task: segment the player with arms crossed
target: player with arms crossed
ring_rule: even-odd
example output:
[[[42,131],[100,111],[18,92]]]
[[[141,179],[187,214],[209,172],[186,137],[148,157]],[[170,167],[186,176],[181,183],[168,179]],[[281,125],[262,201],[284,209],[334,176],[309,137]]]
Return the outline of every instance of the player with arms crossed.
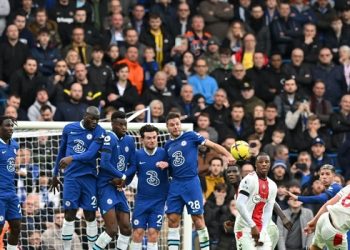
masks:
[[[140,130],[141,141],[144,147],[136,152],[136,167],[131,173],[137,173],[138,181],[137,192],[135,199],[135,206],[132,219],[133,231],[132,241],[130,250],[142,250],[142,241],[146,228],[147,230],[147,250],[158,250],[158,241],[159,233],[161,229],[163,220],[165,203],[169,186],[168,171],[164,168],[168,167],[167,155],[164,149],[157,147],[159,129],[152,125],[145,125]]]
[[[239,215],[236,220],[234,229],[236,237],[237,249],[265,249],[271,250],[272,246],[272,243],[267,231],[268,226],[271,220],[277,192],[277,185],[272,180],[267,177],[270,167],[270,157],[264,153],[260,153],[256,159],[256,171],[249,174],[240,182],[239,191],[236,204]]]
[[[118,233],[118,223],[120,231],[117,241],[117,249],[124,250],[128,248],[131,233],[130,216],[130,211],[124,191],[120,188],[124,186],[127,177],[125,172],[129,168],[135,168],[135,143],[133,137],[126,135],[127,127],[126,114],[121,111],[115,111],[111,117],[112,131],[107,133],[101,151],[101,157],[100,170],[97,181],[98,193],[98,202],[105,224],[105,231],[99,237],[95,243],[93,250],[99,250],[104,249]]]
[[[1,152],[0,159],[0,235],[2,231],[6,220],[8,221],[11,229],[8,239],[7,248],[9,250],[16,250],[19,238],[21,223],[21,207],[16,192],[16,188],[14,184],[14,179],[16,167],[15,166],[15,160],[19,146],[15,140],[11,139],[16,121],[14,118],[7,116],[0,116],[0,148]]]
[[[350,230],[350,185],[343,188],[331,199],[324,204],[320,209],[316,215],[307,225],[304,231],[309,234],[315,231],[315,233],[310,250],[322,250],[326,246],[330,250],[347,250],[348,246],[346,233]]]
[[[103,128],[98,123],[100,115],[98,108],[91,106],[87,108],[82,121],[78,122],[74,122],[66,125],[63,130],[59,151],[53,173],[52,190],[59,190],[59,185],[63,185],[58,178],[59,168],[64,169],[64,179],[63,200],[65,212],[65,217],[62,229],[62,234],[63,246],[65,250],[70,250],[74,231],[74,224],[78,207],[83,209],[87,226],[86,231],[90,250],[97,238],[97,224],[95,217],[97,206],[97,201],[96,178],[97,173],[96,166],[96,159],[98,155],[98,151],[102,144],[105,132]]]
[[[223,147],[204,138],[200,135],[192,131],[186,132],[182,132],[181,127],[180,115],[177,113],[169,113],[166,119],[166,125],[170,135],[170,140],[167,141],[164,147],[167,153],[172,179],[170,183],[169,191],[166,203],[167,208],[166,210],[169,228],[168,235],[168,244],[169,250],[175,250],[179,249],[180,241],[180,232],[179,225],[184,205],[186,205],[187,211],[191,216],[199,236],[200,248],[207,250],[209,249],[209,235],[205,223],[203,215],[203,198],[202,191],[198,175],[198,165],[197,158],[199,145],[204,145],[214,150],[218,153],[227,157],[229,164],[233,164],[235,161],[231,154]]]

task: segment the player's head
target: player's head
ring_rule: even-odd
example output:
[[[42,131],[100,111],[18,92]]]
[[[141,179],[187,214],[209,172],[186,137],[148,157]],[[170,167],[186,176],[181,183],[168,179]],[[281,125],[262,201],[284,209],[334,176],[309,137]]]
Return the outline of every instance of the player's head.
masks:
[[[158,128],[152,125],[148,124],[143,126],[142,126],[140,130],[141,140],[144,146],[147,150],[152,150],[157,147],[157,142],[159,130]]]
[[[238,165],[229,165],[227,168],[226,172],[227,178],[230,184],[233,185],[237,183],[241,180],[240,169]]]
[[[329,164],[326,164],[321,166],[319,172],[319,176],[320,180],[325,187],[327,188],[334,182],[335,174],[335,168],[334,166]]]
[[[169,132],[171,136],[176,138],[177,137],[181,134],[181,124],[180,115],[179,113],[171,112],[167,115],[166,120],[166,125]]]
[[[17,123],[16,119],[10,116],[1,116],[0,119],[0,138],[4,140],[9,140],[12,136],[14,128],[14,124],[15,126]]]
[[[126,115],[124,112],[117,110],[119,111],[114,112],[111,117],[112,127],[113,132],[115,132],[119,138],[125,135],[127,131],[127,124]]]
[[[256,157],[256,171],[259,176],[261,176],[266,177],[269,171],[270,167],[270,159],[269,155],[263,152],[262,153],[258,153],[260,154]]]
[[[91,130],[95,128],[96,128],[97,125],[100,117],[100,112],[98,108],[94,106],[89,106],[86,110],[83,119],[84,127],[87,129]]]

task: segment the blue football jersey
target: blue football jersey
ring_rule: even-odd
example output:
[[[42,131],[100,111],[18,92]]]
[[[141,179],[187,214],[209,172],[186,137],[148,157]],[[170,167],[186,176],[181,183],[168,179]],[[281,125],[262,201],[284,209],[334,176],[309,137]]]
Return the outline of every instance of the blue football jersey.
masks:
[[[134,140],[130,135],[126,135],[120,139],[114,132],[108,132],[104,139],[103,145],[101,151],[101,157],[100,170],[98,176],[98,186],[101,187],[107,185],[110,180],[114,178],[121,178],[128,168],[135,166],[135,144]]]
[[[1,139],[0,140],[0,196],[2,192],[11,192],[15,193],[16,189],[15,191],[14,179],[16,167],[15,166],[15,161],[17,153],[17,151],[19,148],[18,143],[13,139],[10,140],[8,144],[6,143]]]
[[[178,137],[174,139],[169,139],[165,144],[164,149],[166,150],[168,157],[168,161],[171,168],[171,174],[173,178],[181,179],[184,178],[190,178],[194,177],[198,175],[198,146],[205,142],[205,138],[199,134],[192,131],[188,131],[183,133]]]
[[[73,156],[73,160],[71,164],[64,170],[65,177],[75,177],[82,176],[90,174],[97,175],[96,166],[96,159],[98,156],[98,149],[94,150],[91,154],[89,160],[77,160],[76,156],[82,154],[88,150],[91,144],[96,143],[102,145],[105,131],[100,125],[97,125],[95,129],[91,130],[84,128],[82,121],[68,124],[64,127],[63,131],[58,155],[56,161],[54,172],[54,176],[58,176],[59,166],[59,162],[63,157],[68,156]]]
[[[138,177],[137,198],[152,198],[156,199],[163,198],[165,199],[167,195],[169,186],[168,173],[167,169],[162,170],[156,166],[157,162],[162,161],[167,161],[167,154],[163,148],[156,148],[153,154],[151,155],[146,152],[144,147],[136,152],[136,172]]]

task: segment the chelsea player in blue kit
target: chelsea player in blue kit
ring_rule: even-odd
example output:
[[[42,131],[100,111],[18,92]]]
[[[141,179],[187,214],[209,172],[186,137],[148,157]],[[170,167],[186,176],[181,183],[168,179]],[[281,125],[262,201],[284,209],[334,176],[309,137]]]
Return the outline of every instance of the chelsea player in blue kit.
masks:
[[[198,145],[204,145],[212,149],[225,157],[229,164],[234,164],[235,161],[231,154],[222,146],[205,139],[200,135],[192,131],[186,132],[181,132],[181,126],[180,115],[177,113],[169,113],[166,119],[167,128],[170,134],[170,140],[167,141],[164,147],[167,153],[170,170],[172,178],[170,185],[166,203],[167,208],[166,212],[168,220],[168,244],[169,250],[178,250],[180,243],[180,232],[179,225],[184,206],[186,206],[188,212],[191,216],[199,237],[200,247],[203,250],[209,250],[209,235],[205,223],[203,215],[203,198],[202,191],[198,175]]]
[[[130,212],[126,197],[121,187],[123,187],[127,177],[126,172],[128,168],[135,168],[135,143],[133,137],[126,135],[127,127],[127,123],[125,113],[121,111],[116,111],[111,115],[112,132],[108,132],[104,140],[101,152],[101,156],[100,169],[97,181],[98,193],[98,202],[105,224],[105,230],[98,238],[93,247],[94,250],[100,250],[105,248],[118,233],[118,225],[120,230],[117,241],[117,250],[127,250],[131,234],[130,216]]]
[[[135,206],[132,219],[133,233],[130,250],[142,250],[142,241],[146,228],[147,230],[147,250],[158,250],[158,243],[159,232],[161,229],[163,220],[165,203],[168,191],[169,183],[168,171],[164,168],[168,167],[167,155],[164,149],[157,147],[159,129],[152,125],[144,125],[140,130],[141,141],[144,147],[136,152],[136,168],[130,170],[132,174],[136,172],[138,179],[137,192],[135,200]],[[127,174],[128,178],[131,178],[128,172]]]
[[[97,201],[96,178],[97,173],[96,166],[96,159],[100,148],[103,142],[105,131],[98,123],[100,115],[98,108],[91,106],[87,108],[82,121],[71,123],[65,126],[63,130],[59,151],[56,161],[53,175],[52,188],[58,191],[58,185],[61,184],[58,178],[59,168],[64,169],[64,179],[63,200],[65,212],[65,217],[62,229],[62,235],[63,245],[65,250],[70,250],[74,231],[74,224],[78,207],[83,209],[87,227],[86,229],[89,247],[90,250],[97,238],[97,224],[95,217],[97,206]]]
[[[14,184],[14,177],[16,169],[15,164],[16,155],[19,147],[16,141],[12,139],[13,129],[16,121],[12,117],[6,116],[2,116],[0,119],[0,152],[1,150],[0,159],[0,235],[7,219],[11,229],[8,239],[7,248],[9,250],[16,250],[19,238],[21,223],[21,207],[16,192],[16,188]]]

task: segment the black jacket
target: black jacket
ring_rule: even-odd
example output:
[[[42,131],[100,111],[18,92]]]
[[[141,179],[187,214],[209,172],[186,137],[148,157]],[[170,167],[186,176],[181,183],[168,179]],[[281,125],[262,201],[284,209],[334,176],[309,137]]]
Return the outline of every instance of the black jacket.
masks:
[[[112,102],[108,102],[107,98],[106,98],[107,102],[107,104],[112,106],[116,108],[116,109],[123,108],[124,108],[125,112],[129,112],[133,110],[134,106],[136,105],[139,100],[139,96],[137,91],[135,87],[128,81],[126,88],[123,95],[121,96],[120,97],[119,91],[116,85],[116,82],[111,83],[107,86],[106,97],[112,93],[119,95],[119,96],[116,100]]]

